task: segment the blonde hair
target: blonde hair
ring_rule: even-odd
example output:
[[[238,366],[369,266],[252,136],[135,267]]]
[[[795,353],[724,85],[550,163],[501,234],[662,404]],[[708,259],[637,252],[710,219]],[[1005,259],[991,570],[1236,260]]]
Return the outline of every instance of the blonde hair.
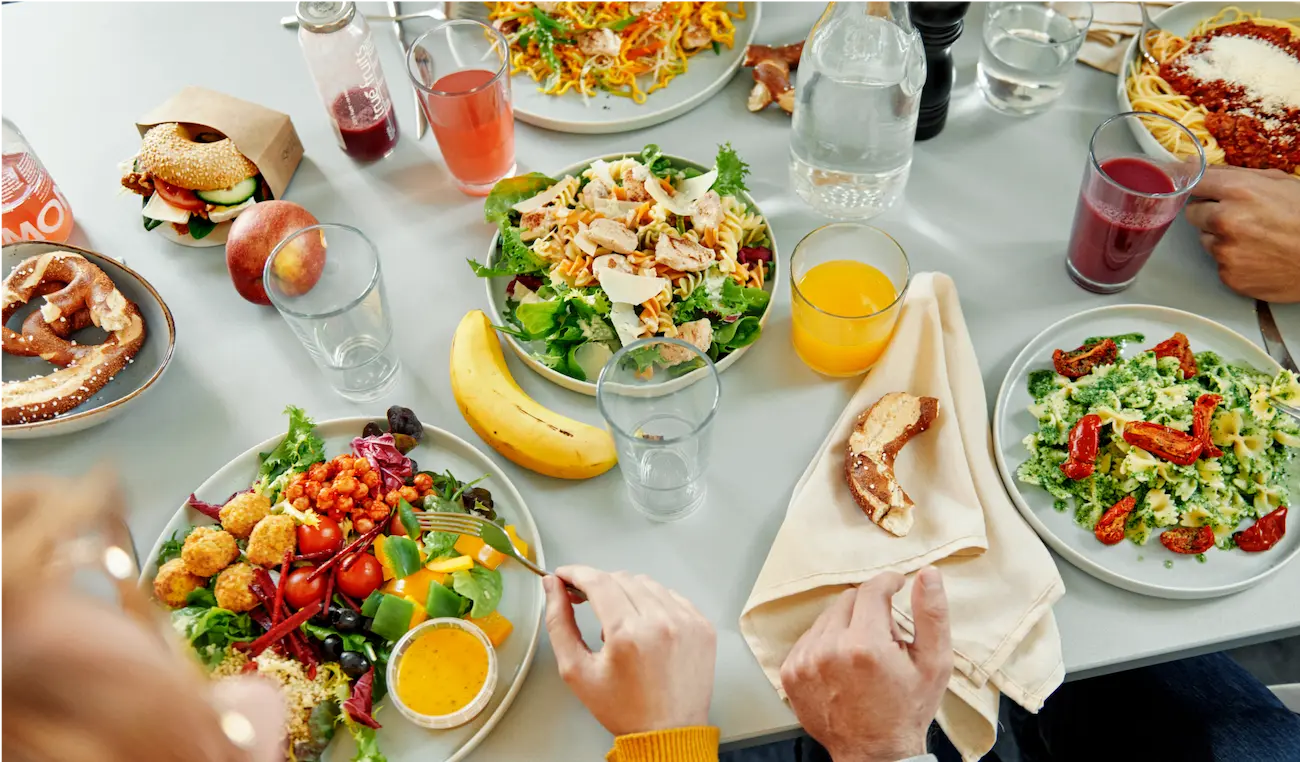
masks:
[[[150,626],[72,588],[70,566],[59,562],[72,554],[76,537],[122,520],[122,501],[114,479],[102,469],[81,479],[26,478],[5,486],[0,524],[3,534],[3,576],[0,580],[4,637],[2,695],[5,712],[0,750],[7,762],[133,762],[142,758],[162,762],[245,762],[249,755],[231,742],[221,728],[221,715],[207,699],[210,689],[196,664],[172,656],[164,640]]]

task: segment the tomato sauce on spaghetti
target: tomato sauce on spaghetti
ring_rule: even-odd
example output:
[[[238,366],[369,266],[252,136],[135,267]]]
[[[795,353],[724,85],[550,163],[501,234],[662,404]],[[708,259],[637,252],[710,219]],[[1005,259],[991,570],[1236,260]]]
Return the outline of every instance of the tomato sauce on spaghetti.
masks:
[[[1286,28],[1257,25],[1249,20],[1216,28],[1191,38],[1185,50],[1161,64],[1159,74],[1175,90],[1206,110],[1205,127],[1223,149],[1227,164],[1259,169],[1274,168],[1293,173],[1300,165],[1300,109],[1288,104],[1264,109],[1243,84],[1218,78],[1208,79],[1196,75],[1188,64],[1191,57],[1205,54],[1213,39],[1223,37],[1243,37],[1261,41],[1300,61],[1300,39],[1294,39]]]

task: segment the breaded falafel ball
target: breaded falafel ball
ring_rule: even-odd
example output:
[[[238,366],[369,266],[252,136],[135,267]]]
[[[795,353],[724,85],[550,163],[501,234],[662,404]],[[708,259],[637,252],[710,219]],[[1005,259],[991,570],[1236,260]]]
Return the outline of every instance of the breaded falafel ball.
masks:
[[[185,539],[181,556],[190,572],[203,577],[212,577],[238,558],[239,551],[234,538],[228,532],[212,527],[196,527]]]
[[[246,612],[256,607],[260,601],[250,588],[254,577],[254,569],[250,564],[240,562],[232,565],[223,570],[217,577],[214,588],[214,592],[218,606],[236,613]]]
[[[256,524],[270,513],[271,503],[267,497],[246,491],[235,496],[221,508],[219,514],[222,527],[234,537],[242,539],[248,538]]]
[[[160,567],[154,581],[154,592],[157,599],[171,608],[179,608],[185,606],[187,595],[192,591],[202,587],[207,583],[204,578],[190,572],[181,558],[174,558]]]
[[[286,551],[293,552],[296,548],[296,528],[294,520],[289,516],[281,514],[271,514],[257,523],[250,535],[247,551],[248,560],[252,563],[267,567],[279,567]]]

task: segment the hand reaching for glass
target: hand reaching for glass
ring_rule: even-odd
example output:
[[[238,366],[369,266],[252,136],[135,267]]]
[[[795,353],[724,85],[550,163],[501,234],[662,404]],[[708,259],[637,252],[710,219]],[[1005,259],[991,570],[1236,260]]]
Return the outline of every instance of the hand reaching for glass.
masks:
[[[904,586],[904,576],[886,571],[853,589],[845,590],[798,641],[781,668],[782,683],[795,714],[806,731],[826,748],[835,762],[890,762],[924,754],[926,733],[948,683],[953,664],[947,602],[939,572],[931,566],[919,571],[911,593],[916,636],[907,644],[892,615],[890,600]]]
[[[714,678],[716,639],[712,625],[688,600],[647,577],[618,572],[613,574],[582,566],[565,566],[543,580],[547,601],[546,624],[562,678],[600,724],[615,736],[707,725]],[[603,631],[604,647],[593,653],[583,640],[563,581],[585,592]]]

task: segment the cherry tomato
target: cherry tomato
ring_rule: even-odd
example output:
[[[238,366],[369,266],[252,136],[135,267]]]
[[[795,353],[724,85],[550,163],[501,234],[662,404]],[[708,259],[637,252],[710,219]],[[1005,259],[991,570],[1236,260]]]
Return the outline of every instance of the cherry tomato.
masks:
[[[1281,506],[1270,513],[1258,519],[1255,524],[1245,530],[1238,532],[1234,535],[1238,547],[1244,551],[1251,552],[1261,552],[1271,549],[1282,537],[1285,533],[1285,522],[1287,514],[1287,506]]]
[[[1117,502],[1103,514],[1094,527],[1094,534],[1101,543],[1108,545],[1116,545],[1124,539],[1127,519],[1135,506],[1135,497],[1129,494]]]
[[[294,609],[300,609],[321,598],[324,594],[326,581],[323,575],[313,580],[308,580],[308,577],[313,570],[314,566],[304,566],[293,569],[289,572],[285,585],[284,597],[289,606]]]
[[[205,208],[205,202],[198,198],[193,191],[169,183],[155,176],[153,179],[156,190],[168,204],[176,208],[191,212],[199,212]]]
[[[347,570],[343,569],[344,563],[339,564],[336,580],[339,591],[357,600],[363,599],[379,588],[383,581],[382,568],[380,562],[372,555],[367,553],[360,556]]]
[[[336,552],[341,549],[343,542],[343,535],[339,524],[328,516],[319,516],[317,526],[301,525],[297,527],[297,538],[298,552],[304,555],[309,555],[321,552]]]

